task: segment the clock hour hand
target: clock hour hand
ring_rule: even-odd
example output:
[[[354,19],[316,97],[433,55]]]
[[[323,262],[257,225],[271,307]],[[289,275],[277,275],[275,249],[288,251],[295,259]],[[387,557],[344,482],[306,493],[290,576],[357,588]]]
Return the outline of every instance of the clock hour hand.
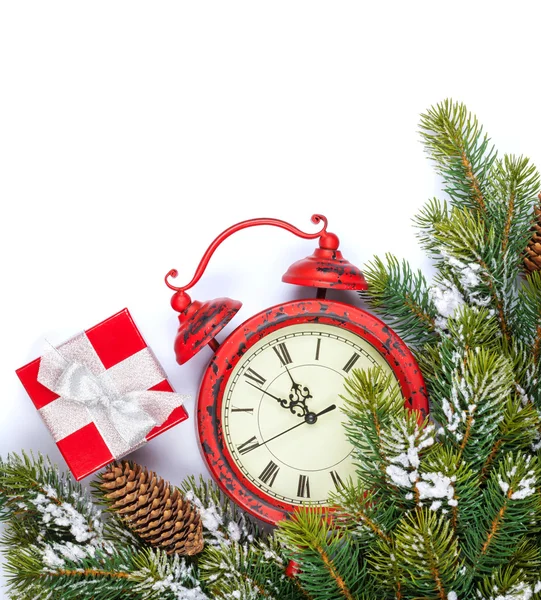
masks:
[[[285,406],[288,402],[287,400],[280,398],[265,390],[257,385],[254,384],[249,381],[245,381],[247,383],[258,390],[271,397],[277,401],[283,406]]]
[[[319,417],[336,409],[337,408],[335,404],[333,404],[324,409],[317,414],[313,413],[308,413],[303,421],[260,443],[256,445],[252,446],[244,451],[243,454],[246,454],[259,447],[265,445],[283,435],[305,424],[314,424]]]

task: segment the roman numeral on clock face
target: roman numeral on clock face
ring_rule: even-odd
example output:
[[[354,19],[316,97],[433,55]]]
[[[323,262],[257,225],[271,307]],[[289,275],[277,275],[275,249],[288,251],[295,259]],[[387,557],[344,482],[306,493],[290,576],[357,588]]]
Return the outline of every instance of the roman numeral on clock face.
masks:
[[[266,380],[265,378],[264,378],[251,368],[248,368],[244,374],[245,377],[253,382],[260,387],[261,387],[265,384]]]
[[[349,372],[358,360],[360,358],[360,354],[354,353],[353,354],[346,364],[343,368],[343,369],[346,373],[350,373]]]
[[[336,471],[330,471],[330,475],[335,486],[335,487],[338,491],[344,487],[343,481],[342,481],[340,477]]]
[[[258,447],[259,447],[259,442],[258,442],[256,437],[254,436],[245,442],[237,446],[238,451],[243,455]]]
[[[259,479],[270,487],[273,485],[277,475],[280,469],[272,460],[269,463],[262,472],[259,476]]]
[[[254,408],[239,408],[233,407],[231,410],[231,412],[236,413],[234,412],[247,413],[253,415],[254,411]]]
[[[298,485],[297,496],[303,498],[310,498],[310,492],[309,477],[301,474],[299,477]]]
[[[321,338],[318,338],[317,340],[316,347],[315,360],[319,360],[320,350],[321,342]]]
[[[292,361],[291,357],[285,343],[280,343],[273,347],[273,349],[277,355],[280,360],[281,364],[284,366],[291,363]]]

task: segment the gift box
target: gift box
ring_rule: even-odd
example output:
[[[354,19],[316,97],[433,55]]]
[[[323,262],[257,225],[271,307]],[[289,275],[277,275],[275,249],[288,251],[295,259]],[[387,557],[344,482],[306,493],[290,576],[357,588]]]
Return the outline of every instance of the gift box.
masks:
[[[51,347],[39,358],[15,371],[50,431],[76,480],[84,478],[109,463],[126,455],[166,430],[189,418],[182,403],[186,396],[174,393],[161,366],[139,332],[128,310],[124,309],[98,325],[76,335],[55,348]]]

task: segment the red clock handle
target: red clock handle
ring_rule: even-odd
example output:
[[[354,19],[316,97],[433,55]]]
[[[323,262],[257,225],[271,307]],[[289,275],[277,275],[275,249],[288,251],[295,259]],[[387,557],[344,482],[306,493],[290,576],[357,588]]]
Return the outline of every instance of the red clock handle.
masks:
[[[204,254],[191,281],[186,285],[179,287],[172,285],[169,281],[169,277],[174,278],[178,276],[178,271],[175,269],[170,270],[165,277],[165,283],[171,289],[177,292],[173,297],[172,303],[175,310],[181,312],[187,307],[190,302],[190,297],[184,292],[196,284],[202,276],[212,256],[221,243],[236,232],[246,228],[264,225],[279,227],[288,231],[303,239],[311,239],[320,238],[320,247],[326,249],[337,250],[339,245],[338,237],[334,234],[327,232],[328,221],[325,215],[315,214],[311,216],[311,221],[315,224],[323,223],[323,228],[319,231],[315,233],[307,233],[300,230],[291,224],[282,220],[267,218],[250,219],[236,224],[223,231],[210,245]]]

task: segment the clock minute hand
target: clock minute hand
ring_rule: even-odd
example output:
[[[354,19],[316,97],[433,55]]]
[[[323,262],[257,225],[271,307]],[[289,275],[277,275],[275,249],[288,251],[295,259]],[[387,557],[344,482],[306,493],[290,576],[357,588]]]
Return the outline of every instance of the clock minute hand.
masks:
[[[294,380],[286,364],[282,365],[284,366],[292,382],[292,387],[293,389],[297,389],[300,388],[300,385],[294,381]]]
[[[324,409],[315,415],[312,413],[308,413],[307,417],[310,415],[314,415],[315,419],[306,419],[303,421],[274,436],[273,437],[258,444],[246,450],[243,454],[246,454],[259,447],[265,445],[279,437],[307,423],[314,424],[318,417],[323,415],[336,409],[337,408],[335,404],[333,404]]]

